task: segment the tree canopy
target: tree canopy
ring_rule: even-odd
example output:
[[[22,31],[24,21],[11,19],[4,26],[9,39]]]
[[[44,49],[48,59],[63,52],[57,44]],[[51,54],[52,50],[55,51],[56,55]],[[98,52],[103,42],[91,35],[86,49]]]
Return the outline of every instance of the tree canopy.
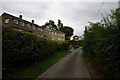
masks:
[[[70,40],[71,36],[73,35],[74,29],[68,26],[63,26],[63,22],[62,24],[61,20],[58,19],[58,21],[57,26],[53,20],[50,20],[43,25],[42,26],[43,30],[44,29],[48,27],[52,29],[52,28],[63,32],[64,34],[65,32],[65,40]]]
[[[97,66],[107,74],[113,77],[119,77],[120,75],[120,57],[119,59],[120,53],[120,9],[117,9],[111,12],[113,13],[106,16],[108,17],[103,17],[103,19],[99,22],[94,23],[90,22],[88,27],[87,25],[86,27],[85,27],[83,43],[83,50],[84,54],[88,59],[93,61],[93,62],[98,65]]]
[[[50,20],[43,25],[42,26],[43,29],[47,27],[56,29],[57,31],[58,29],[54,21],[52,20]]]
[[[65,38],[66,40],[70,40],[71,36],[72,36],[74,31],[73,28],[72,28],[68,26],[65,26],[63,27],[59,30],[65,33]]]
[[[57,25],[59,30],[63,27],[63,23],[60,22],[62,21],[58,19],[58,24]]]

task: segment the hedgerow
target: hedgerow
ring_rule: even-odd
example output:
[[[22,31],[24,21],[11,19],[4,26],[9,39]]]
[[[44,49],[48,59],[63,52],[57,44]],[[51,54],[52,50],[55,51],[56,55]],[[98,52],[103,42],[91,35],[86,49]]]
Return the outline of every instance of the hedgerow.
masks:
[[[101,22],[91,23],[90,21],[90,25],[85,27],[83,43],[83,49],[84,53],[83,55],[87,58],[89,59],[87,60],[94,62],[94,64],[96,64],[102,71],[103,69],[103,72],[111,76],[112,77],[116,77],[116,78],[120,77],[120,9],[116,9],[115,11],[112,11],[112,14],[108,15],[101,20]]]
[[[2,28],[2,59],[3,67],[2,65],[3,71],[3,77],[5,77],[9,76],[9,73],[17,69],[17,68],[21,68],[29,65],[33,65],[39,62],[39,63],[47,58],[51,57],[55,52],[60,51],[67,50],[69,45],[69,42],[65,41],[58,42],[56,41],[49,40],[45,38],[39,37],[31,33],[29,33],[21,31],[17,31],[9,27],[1,26]]]
[[[82,40],[77,41],[71,40],[70,43],[71,44],[73,48],[79,48],[82,44]]]

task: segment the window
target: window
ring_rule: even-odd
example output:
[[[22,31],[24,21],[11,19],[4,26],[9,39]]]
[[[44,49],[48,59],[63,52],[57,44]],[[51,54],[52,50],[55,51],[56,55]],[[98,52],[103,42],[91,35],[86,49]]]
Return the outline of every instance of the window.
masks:
[[[62,35],[60,32],[60,37]]]
[[[37,36],[42,37],[44,36],[39,34],[39,35]]]
[[[55,34],[56,36],[56,31]]]
[[[43,29],[42,28],[38,28],[39,31],[43,31]]]
[[[10,19],[5,19],[5,23],[9,23]]]
[[[26,24],[28,25],[26,26],[30,28],[30,24]]]
[[[59,37],[58,40],[61,40]]]
[[[18,29],[18,31],[24,31],[22,29]]]
[[[40,28],[37,29],[40,30]]]
[[[40,30],[43,31],[43,29]]]
[[[57,34],[60,36],[60,33]]]
[[[20,24],[21,26],[25,26],[24,22],[20,22]]]
[[[14,19],[13,22],[14,24],[18,24],[18,20]]]
[[[52,37],[52,40],[55,40],[55,37]]]
[[[54,34],[54,32],[51,33]]]
[[[32,28],[35,29],[35,27],[36,26],[32,25]]]
[[[24,31],[21,29],[13,28],[18,31]]]

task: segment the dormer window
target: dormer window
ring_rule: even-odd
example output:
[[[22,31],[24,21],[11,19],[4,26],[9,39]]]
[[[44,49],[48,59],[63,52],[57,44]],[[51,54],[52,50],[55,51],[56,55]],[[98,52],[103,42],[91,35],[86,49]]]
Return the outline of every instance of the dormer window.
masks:
[[[10,19],[5,19],[5,23],[9,23],[10,21]]]

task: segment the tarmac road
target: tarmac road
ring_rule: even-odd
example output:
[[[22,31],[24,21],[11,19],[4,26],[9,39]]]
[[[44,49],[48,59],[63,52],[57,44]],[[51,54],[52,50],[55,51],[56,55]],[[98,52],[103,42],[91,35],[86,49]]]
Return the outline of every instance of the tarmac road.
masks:
[[[75,50],[68,55],[63,58],[58,62],[54,65],[41,75],[37,78],[90,78],[88,71],[83,60],[82,55],[82,48],[78,48],[80,49]]]

